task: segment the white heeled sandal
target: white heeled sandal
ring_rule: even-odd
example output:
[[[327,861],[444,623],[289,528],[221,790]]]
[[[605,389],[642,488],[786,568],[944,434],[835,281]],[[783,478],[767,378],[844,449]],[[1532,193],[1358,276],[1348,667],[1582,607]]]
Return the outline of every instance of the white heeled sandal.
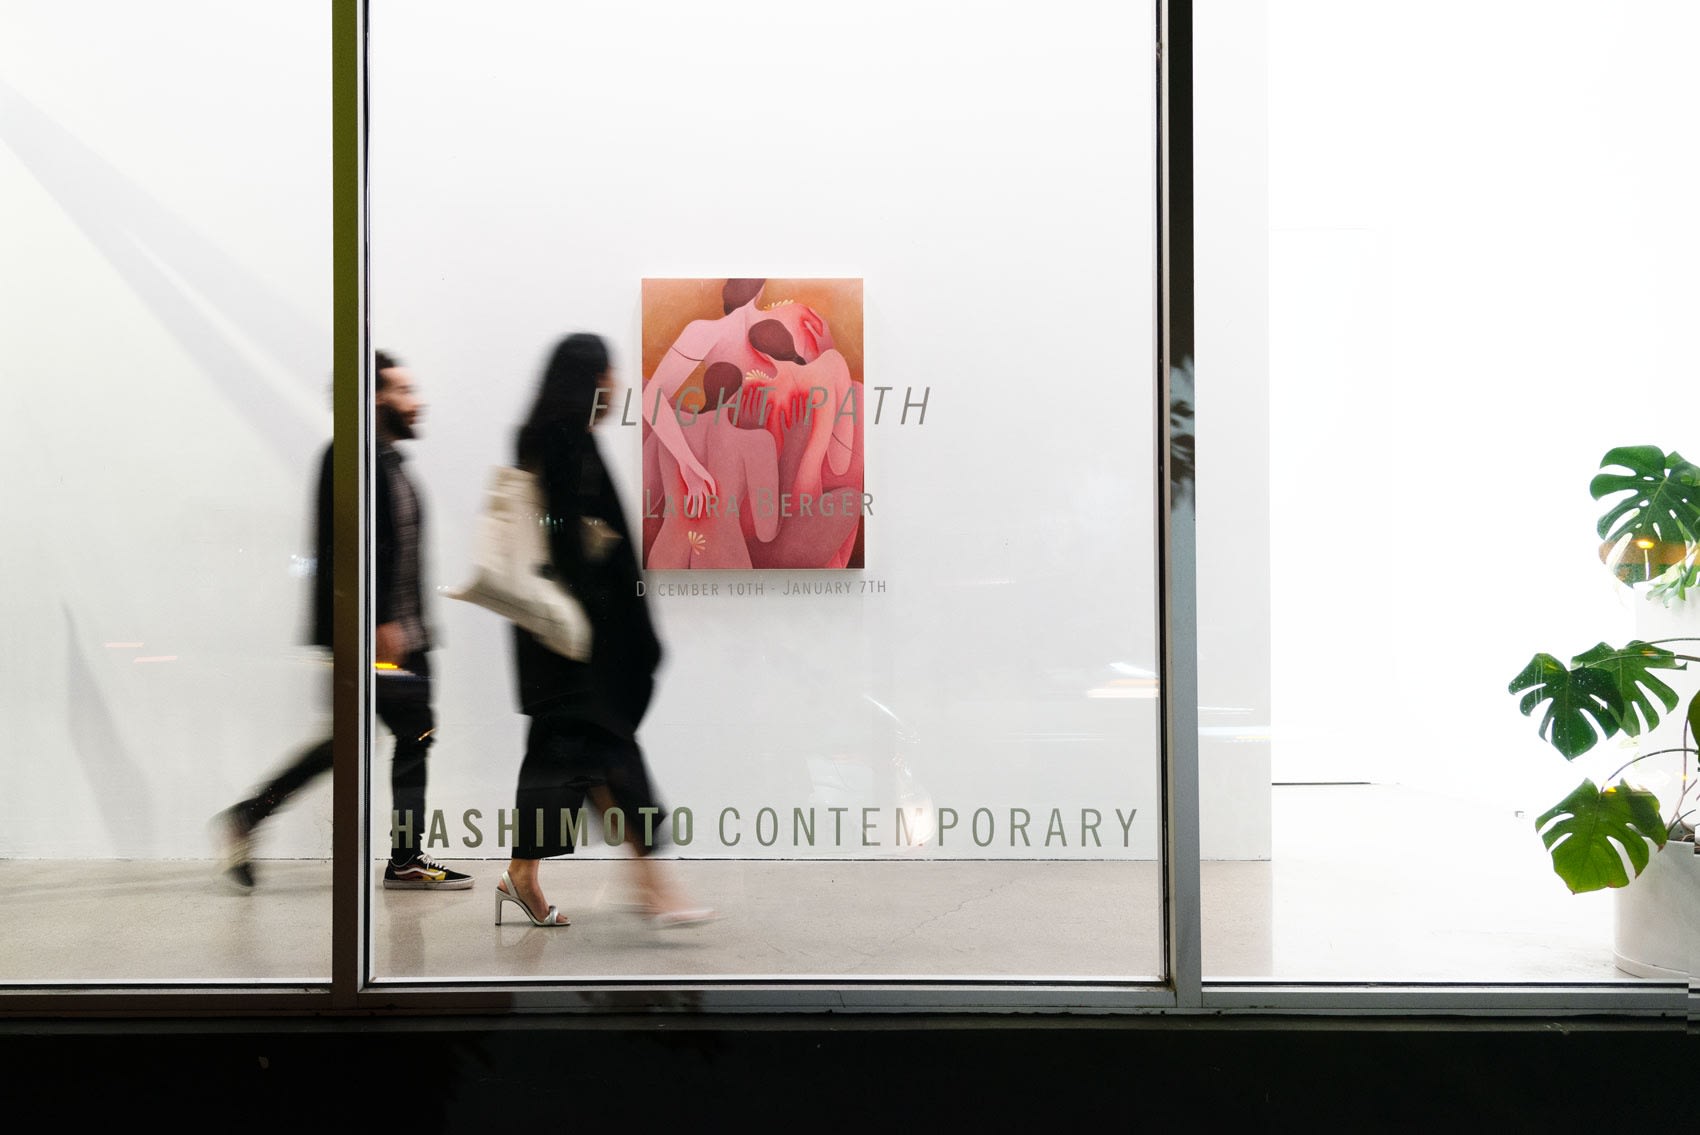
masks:
[[[564,927],[571,924],[566,920],[556,921],[559,913],[557,906],[551,905],[543,919],[538,919],[527,904],[518,894],[508,872],[504,870],[496,890],[495,915],[495,924],[499,926],[502,920],[503,904],[510,902],[519,906],[533,926],[544,927]]]

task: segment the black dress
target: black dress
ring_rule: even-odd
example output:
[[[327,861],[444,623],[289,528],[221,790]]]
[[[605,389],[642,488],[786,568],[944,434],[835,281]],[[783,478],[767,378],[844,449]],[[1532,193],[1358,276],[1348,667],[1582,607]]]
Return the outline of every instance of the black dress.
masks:
[[[593,651],[588,663],[565,658],[516,625],[513,631],[520,709],[532,718],[516,796],[519,823],[513,857],[532,860],[572,852],[577,814],[588,790],[605,784],[620,815],[592,818],[587,831],[634,837],[640,854],[655,846],[662,815],[635,735],[650,702],[662,651],[639,586],[641,575],[623,509],[591,433],[559,424],[521,434],[519,463],[540,476],[549,511],[549,543],[555,574],[586,609],[593,631]]]

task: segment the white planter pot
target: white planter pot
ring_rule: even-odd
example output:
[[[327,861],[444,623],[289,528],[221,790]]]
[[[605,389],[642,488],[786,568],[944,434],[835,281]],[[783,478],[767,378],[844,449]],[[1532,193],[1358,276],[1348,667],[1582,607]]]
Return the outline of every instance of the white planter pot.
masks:
[[[1671,842],[1654,855],[1642,875],[1615,893],[1615,958],[1618,969],[1638,977],[1688,980],[1696,972],[1695,959],[1700,956],[1700,855],[1695,855],[1695,844]]]

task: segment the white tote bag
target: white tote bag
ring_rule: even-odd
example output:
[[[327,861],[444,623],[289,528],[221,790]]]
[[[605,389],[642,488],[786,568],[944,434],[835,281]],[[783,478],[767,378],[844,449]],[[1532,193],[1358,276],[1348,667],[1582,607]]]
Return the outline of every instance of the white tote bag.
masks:
[[[475,536],[473,576],[466,585],[449,593],[450,597],[484,607],[516,623],[557,653],[583,662],[591,658],[592,627],[581,605],[554,576],[547,535],[547,511],[536,476],[518,468],[499,466],[492,469],[485,505]]]

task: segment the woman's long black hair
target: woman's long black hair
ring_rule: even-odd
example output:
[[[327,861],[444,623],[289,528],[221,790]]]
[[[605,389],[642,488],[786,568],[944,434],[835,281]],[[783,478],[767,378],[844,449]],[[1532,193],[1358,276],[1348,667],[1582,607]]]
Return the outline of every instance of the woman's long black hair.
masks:
[[[593,422],[596,392],[600,378],[609,368],[610,356],[603,338],[589,333],[576,333],[565,338],[556,345],[544,370],[538,393],[526,421],[519,431],[517,448],[522,460],[529,454],[536,452],[544,436],[559,427],[570,436],[588,432]]]

